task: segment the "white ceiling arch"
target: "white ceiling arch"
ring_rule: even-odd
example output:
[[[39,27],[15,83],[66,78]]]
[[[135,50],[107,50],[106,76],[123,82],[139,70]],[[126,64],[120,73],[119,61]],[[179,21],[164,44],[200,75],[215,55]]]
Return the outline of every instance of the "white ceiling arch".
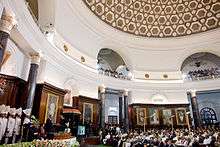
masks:
[[[77,47],[78,50],[84,53],[93,58],[96,58],[98,53],[101,48],[109,48],[114,50],[118,52],[123,58],[131,70],[140,71],[179,71],[182,63],[186,57],[200,50],[211,50],[215,53],[220,54],[218,50],[220,46],[220,29],[213,30],[202,33],[195,34],[183,37],[169,38],[152,38],[136,36],[130,34],[124,33],[111,27],[97,18],[85,5],[82,1],[66,0],[61,2],[57,1],[56,14],[56,23],[55,25],[57,32],[61,34],[67,42]],[[61,16],[65,15],[65,17]]]
[[[90,57],[96,58],[98,52],[101,48],[106,47],[116,50],[124,59],[127,65],[131,66],[133,70],[140,71],[164,71],[162,72],[171,71],[176,71],[180,70],[181,65],[185,58],[192,54],[201,50],[202,51],[207,50],[219,55],[220,40],[220,36],[219,29],[214,30],[199,34],[192,35],[187,37],[181,37],[169,39],[153,39],[149,38],[137,37],[120,32],[111,28],[107,25],[102,22],[90,13],[91,13],[81,1],[67,0],[61,2],[56,0],[56,22],[55,26],[62,34],[68,42],[75,45],[78,50],[86,54]],[[40,46],[36,48],[40,50]],[[19,29],[24,32],[24,29]],[[70,8],[76,8],[74,10]],[[79,32],[75,31],[79,29]],[[31,26],[34,28],[34,25]],[[89,17],[91,14],[91,18]],[[73,19],[66,19],[71,18]],[[86,41],[91,40],[88,42]]]
[[[120,57],[123,61],[121,62],[125,62],[124,63],[129,69],[130,71],[132,69],[132,65],[131,61],[128,56],[126,56],[123,54],[124,53],[119,50],[117,50],[110,48],[105,48],[107,47],[100,49],[99,50],[99,51],[97,55],[97,59],[99,55],[99,54],[102,49],[107,49],[111,50],[117,54],[119,55],[117,56],[121,56]],[[112,60],[116,60],[115,57],[114,59],[110,59]]]
[[[47,76],[49,81],[54,81],[55,86],[59,85],[62,87],[68,77],[73,77],[79,81],[80,81],[80,87],[82,84],[82,89],[86,89],[87,93],[92,91],[97,92],[99,86],[103,84],[107,87],[122,89],[127,89],[133,91],[137,91],[138,94],[142,89],[144,94],[156,89],[161,90],[184,91],[191,89],[201,90],[214,89],[218,89],[220,84],[220,80],[210,80],[195,82],[174,82],[166,80],[161,82],[162,81],[132,80],[130,81],[126,80],[122,80],[114,78],[98,75],[97,73],[90,70],[81,64],[73,60],[66,55],[61,53],[61,52],[49,43],[31,18],[31,16],[26,8],[23,0],[13,0],[9,1],[7,0],[3,0],[3,4],[7,6],[11,6],[16,13],[16,15],[19,21],[18,30],[31,46],[35,50],[39,49],[43,51],[45,59],[47,60],[49,68],[46,70],[51,70]],[[219,49],[219,40],[217,36],[215,43],[212,47],[213,53]],[[200,46],[197,48],[206,48],[208,51],[208,44],[207,46]],[[172,57],[176,58],[175,53],[167,57]],[[135,53],[134,50],[128,50],[126,51],[131,52],[131,54]],[[165,62],[160,58],[156,59],[161,61],[159,62]],[[183,50],[185,51],[180,51],[180,53],[187,52],[187,50]],[[84,36],[80,36],[77,40],[83,41],[79,39]],[[162,52],[153,52],[160,54]],[[155,67],[159,70],[160,70],[160,67]],[[80,43],[88,43],[84,41]],[[93,86],[93,90],[89,88]],[[84,88],[85,84],[88,87]],[[145,53],[151,53],[150,51]],[[53,76],[54,73],[57,76]],[[212,44],[211,41],[209,45]],[[178,56],[178,61],[180,59]],[[99,47],[97,50],[101,48]]]
[[[220,53],[219,49],[220,47],[220,43],[218,44],[216,44],[213,48],[203,47],[199,48],[195,48],[184,53],[181,57],[178,63],[178,69],[180,72],[183,63],[186,59],[192,55],[197,53],[204,52],[210,53],[220,57]]]

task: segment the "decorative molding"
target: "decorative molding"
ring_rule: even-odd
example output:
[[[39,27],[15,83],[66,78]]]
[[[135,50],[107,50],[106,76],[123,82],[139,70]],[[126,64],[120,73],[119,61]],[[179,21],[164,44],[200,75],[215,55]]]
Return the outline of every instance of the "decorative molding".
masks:
[[[124,32],[132,34],[137,36],[152,37],[161,37],[159,38],[168,37],[172,37],[183,36],[198,33],[217,28],[220,26],[220,21],[218,17],[220,13],[220,3],[209,0],[204,0],[182,1],[174,0],[170,1],[166,0],[162,1],[158,0],[148,1],[138,0],[134,1],[130,0],[122,1],[109,0],[105,1],[87,0],[83,0],[89,9],[98,17],[103,21],[115,28]]]
[[[40,64],[41,55],[38,53],[32,52],[29,54],[31,59],[31,63],[36,64],[40,65],[38,64]]]
[[[12,29],[16,24],[17,22],[15,18],[15,14],[9,9],[8,8],[4,8],[2,14],[0,22],[0,30],[9,34],[10,34],[10,33]]]
[[[168,78],[168,75],[167,74],[163,74],[163,78],[166,79]]]
[[[149,79],[150,75],[149,77],[149,74],[145,74],[145,78],[148,79]]]
[[[192,98],[196,97],[196,90],[191,90],[190,93]]]
[[[128,96],[129,91],[126,89],[123,91],[123,95],[125,96]]]
[[[211,80],[192,82],[179,83],[175,83],[171,81],[168,83],[164,83],[159,80],[156,84],[151,81],[144,80],[140,81],[132,80],[134,81],[127,81],[99,75],[96,72],[82,64],[76,61],[64,54],[58,49],[50,44],[46,39],[32,19],[31,16],[23,5],[23,1],[19,0],[14,0],[10,1],[2,1],[5,2],[13,8],[21,21],[19,23],[18,31],[31,45],[31,47],[37,51],[42,48],[44,54],[45,60],[47,60],[50,65],[47,66],[48,69],[52,64],[54,69],[66,74],[58,75],[61,76],[66,76],[68,79],[68,76],[73,76],[80,82],[88,83],[96,86],[104,84],[106,87],[110,87],[120,89],[128,89],[132,92],[133,91],[141,90],[145,91],[149,91],[157,89],[169,90],[178,91],[183,91],[189,89],[194,88],[198,90],[203,90],[216,89],[220,88],[220,80]],[[63,83],[59,83],[53,79],[49,79],[49,81],[54,81],[53,85],[59,85],[61,88]],[[186,40],[191,44],[190,37]],[[176,44],[180,43],[177,40]],[[211,39],[212,41],[212,35]],[[155,42],[152,43],[155,44]],[[73,1],[76,2],[78,1]],[[58,73],[53,73],[56,74]],[[46,75],[49,76],[51,75]]]

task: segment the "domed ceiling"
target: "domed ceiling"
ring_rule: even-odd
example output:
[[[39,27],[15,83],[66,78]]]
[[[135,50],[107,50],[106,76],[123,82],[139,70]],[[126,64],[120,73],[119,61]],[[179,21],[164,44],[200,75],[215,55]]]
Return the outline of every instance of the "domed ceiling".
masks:
[[[183,36],[206,31],[220,27],[220,0],[83,0],[90,10],[97,16],[102,20],[113,27],[127,33],[130,33],[138,36],[153,37],[172,37]]]

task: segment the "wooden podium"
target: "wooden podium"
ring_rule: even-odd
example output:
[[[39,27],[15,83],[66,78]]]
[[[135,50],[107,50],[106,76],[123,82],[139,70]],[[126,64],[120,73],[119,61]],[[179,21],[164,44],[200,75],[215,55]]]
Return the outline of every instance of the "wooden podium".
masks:
[[[66,93],[66,91],[62,89],[56,87],[52,85],[47,83],[42,83],[44,84],[37,84],[35,95],[34,103],[32,113],[34,115],[38,118],[39,118],[40,123],[45,123],[48,117],[51,117],[53,123],[59,123],[60,121],[60,116],[63,108],[64,96]]]
[[[24,99],[25,91],[24,93],[26,86],[26,81],[23,80],[17,77],[13,76],[6,75],[0,74],[0,106],[1,104],[10,105],[8,106],[18,108],[20,107],[25,108],[26,103],[26,99]]]

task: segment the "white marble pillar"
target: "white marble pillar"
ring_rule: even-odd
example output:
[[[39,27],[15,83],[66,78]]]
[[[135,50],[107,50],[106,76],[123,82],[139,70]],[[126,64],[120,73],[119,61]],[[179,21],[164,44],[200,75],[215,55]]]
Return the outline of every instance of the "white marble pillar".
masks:
[[[0,70],[1,70],[3,58],[4,58],[4,54],[6,49],[7,44],[10,34],[11,31],[14,26],[15,26],[16,22],[14,13],[9,9],[5,8],[4,7],[2,14],[0,22]]]

